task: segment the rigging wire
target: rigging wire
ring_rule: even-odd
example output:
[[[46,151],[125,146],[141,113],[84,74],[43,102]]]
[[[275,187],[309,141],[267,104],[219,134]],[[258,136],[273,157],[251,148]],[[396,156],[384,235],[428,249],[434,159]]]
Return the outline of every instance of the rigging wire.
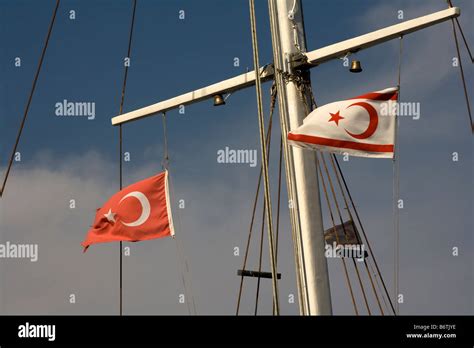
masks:
[[[277,205],[276,231],[275,254],[275,259],[276,267],[278,267],[278,256],[279,236],[280,218],[281,196],[282,171],[283,140],[281,135],[280,139],[279,156],[278,182]],[[274,304],[273,306],[273,312],[274,310]]]
[[[398,299],[400,292],[399,286],[400,254],[400,230],[399,226],[400,222],[400,210],[398,206],[400,195],[400,157],[398,135],[400,120],[398,113],[400,108],[397,108],[397,112],[395,122],[394,152],[393,161],[393,217],[394,239],[395,239],[394,246],[394,293],[396,314],[399,314],[399,303]],[[397,103],[399,106],[401,93],[400,89],[401,85],[401,72],[403,35],[401,35],[399,39],[399,59],[398,63],[397,86],[398,89],[397,94]]]
[[[458,18],[454,18],[455,21],[461,34],[463,40],[467,51],[470,57],[472,63],[474,63],[474,59],[468,44],[461,26],[459,22]]]
[[[254,315],[257,315],[258,310],[259,298],[260,286],[261,278],[260,273],[262,270],[263,245],[265,225],[265,215],[266,205],[264,200],[263,204],[262,215],[261,229],[260,242],[259,250],[258,275],[257,283],[256,296]]]
[[[347,241],[347,233],[345,229],[340,208],[338,203],[337,198],[332,181],[332,180],[327,167],[326,161],[323,155],[321,154],[322,161],[330,187],[333,197],[334,202],[338,213],[339,219],[343,229]],[[362,282],[359,270],[356,261],[352,258],[353,263],[361,290],[368,314],[371,315],[371,312],[364,286]]]
[[[254,0],[249,0],[251,26],[254,68],[256,77],[255,81],[257,98],[258,114],[260,135],[261,151],[263,168],[264,194],[266,205],[267,226],[269,247],[271,273],[272,274],[273,299],[275,306],[274,314],[279,315],[279,307],[277,275],[275,262],[274,247],[274,241],[272,221],[272,211],[270,194],[269,179],[267,155],[265,138],[264,123],[263,107],[261,85],[258,47],[256,26],[255,9],[255,4]]]
[[[278,171],[279,171],[278,183],[277,200],[277,208],[276,229],[276,233],[275,254],[275,260],[276,266],[278,263],[278,249],[279,237],[280,217],[281,195],[282,172],[282,158],[283,150],[282,152],[283,141],[281,137],[280,136],[279,158],[279,167]]]
[[[378,290],[381,294],[381,297],[384,304],[384,306],[388,313],[391,310],[388,303],[387,304],[386,296],[384,296],[385,293],[381,287],[380,282],[377,277],[379,276],[371,262],[367,262],[367,263],[370,269],[370,272],[373,274],[375,281],[374,283],[376,284]],[[353,224],[355,225],[355,223],[353,220]]]
[[[247,240],[243,263],[242,267],[242,271],[245,271],[249,253],[250,245],[255,218],[256,210],[261,184],[263,173],[263,165],[261,165],[255,194],[250,225],[249,230],[249,234]],[[266,139],[267,149],[269,149],[271,138],[272,123],[274,110],[276,99],[276,90],[275,85],[273,85],[271,91],[270,111],[268,124],[267,129]],[[244,279],[244,274],[241,277],[237,302],[236,315],[239,315]]]
[[[173,237],[177,250],[178,263],[181,269],[181,278],[183,286],[185,293],[185,297],[188,314],[192,314],[196,315],[197,313],[195,301],[192,289],[191,276],[187,259],[185,258],[184,247],[182,244],[182,240],[175,235],[177,235],[176,231],[182,231],[179,209],[175,215],[176,217],[175,234]],[[175,197],[173,181],[172,176],[168,174],[170,192],[171,196],[171,201],[175,201]]]
[[[163,146],[164,152],[162,163],[162,165],[163,169],[168,170],[169,166],[169,162],[168,145],[167,131],[166,120],[166,112],[163,112],[162,115],[163,135],[164,142]]]
[[[25,124],[28,114],[37,83],[49,42],[51,35],[55,22],[56,17],[60,3],[60,0],[57,0],[49,25],[47,34],[38,65],[35,74],[30,92],[24,112],[23,116],[16,138],[11,154],[5,175],[2,185],[0,189],[0,198],[3,195],[10,172],[12,167],[19,143]]]
[[[362,243],[362,239],[361,239],[354,222],[351,211],[350,211],[346,196],[342,187],[342,184],[338,174],[337,175],[336,167],[333,160],[332,156],[328,156],[331,161],[332,168],[336,176],[338,186],[344,201],[345,208],[354,229],[354,233],[360,246]],[[365,256],[363,259],[364,265],[368,275],[371,286],[381,314],[384,315],[384,313],[381,303],[380,305],[380,300],[371,275],[369,269]],[[323,154],[320,155],[323,156]]]
[[[188,262],[186,258],[180,238],[177,238],[176,234],[172,237],[174,238],[177,251],[178,264],[180,268],[182,282],[185,294],[184,293],[188,314],[197,314],[194,297],[191,288],[191,283]],[[169,170],[169,163],[168,140],[166,121],[166,113],[162,112],[163,136],[163,153],[162,168],[168,172],[169,185],[172,197],[174,202],[174,188]],[[179,212],[178,210],[177,218],[178,230],[181,231],[181,226]]]
[[[334,172],[337,180],[338,185],[344,201],[346,211],[347,211],[350,220],[353,226],[355,235],[359,244],[362,245],[362,241],[355,225],[353,217],[349,207],[347,199],[345,194],[338,174],[332,156],[329,156],[332,166]],[[380,301],[372,276],[369,270],[368,264],[366,259],[364,256],[363,260],[372,288],[375,297],[379,308],[382,315],[385,315],[382,307]]]
[[[275,264],[277,269],[278,255],[279,228],[280,216],[280,212],[281,184],[282,178],[281,174],[282,164],[282,139],[280,136],[279,159],[279,172],[278,183],[277,206],[276,230],[275,253]],[[263,249],[264,229],[265,223],[265,202],[263,202],[262,219],[260,242],[258,273],[257,290],[256,295],[255,310],[254,314],[257,315],[258,308],[259,294],[260,285],[261,277],[262,259]],[[271,132],[267,142],[268,161],[269,160],[270,152],[271,146],[270,148]],[[272,87],[272,97],[276,93],[275,84]],[[276,99],[274,97],[271,103],[271,108],[274,108],[275,103]],[[273,307],[272,311],[275,312],[275,306],[273,302]]]
[[[452,18],[452,25],[454,37],[458,59],[460,69],[460,73],[463,86],[464,94],[469,118],[471,126],[471,132],[474,133],[474,123],[473,123],[471,111],[469,99],[466,82],[465,80],[465,76],[463,68],[461,55],[457,36],[454,21]]]
[[[467,51],[470,57],[472,63],[474,63],[474,58],[472,54],[468,44],[461,26],[459,21],[457,17],[455,17],[454,20],[455,20],[462,37],[463,40]],[[447,0],[448,6],[448,7],[453,7],[451,0]]]
[[[119,312],[121,317],[123,314],[123,248],[123,243],[121,240],[119,243],[119,252],[120,256],[119,263],[119,284],[120,288],[119,303]],[[119,184],[120,190],[122,190],[123,182],[123,136],[122,123],[119,126]],[[135,18],[137,1],[135,0],[133,2],[133,9],[130,28],[128,46],[127,53],[127,57],[130,58]],[[123,82],[121,95],[121,99],[119,111],[119,115],[123,113],[123,108],[125,97],[126,88],[128,73],[128,65],[125,65],[124,77]]]
[[[303,83],[299,85],[300,97],[304,104],[307,114],[308,114],[315,108],[317,108],[317,106],[312,89],[311,83]],[[332,181],[324,158],[324,154],[321,152],[321,158],[323,162],[328,180],[336,207],[338,212],[340,222],[343,229],[346,241],[348,241],[347,235],[342,218],[342,216],[334,189]],[[353,263],[366,306],[369,315],[371,315],[371,311],[370,308],[360,274],[356,261],[352,259]],[[358,312],[353,295],[352,287],[350,283],[350,279],[347,274],[347,278],[348,284],[353,301],[354,307],[357,316]],[[320,164],[318,158],[317,151],[316,156],[317,171],[319,171],[323,182],[324,181],[321,170]],[[305,97],[305,92],[308,92],[310,100],[311,109],[306,98]],[[344,261],[344,268],[347,273],[347,267]],[[328,208],[331,209],[330,204],[328,199]],[[339,245],[338,237],[337,235],[336,239]],[[378,302],[378,297],[375,291],[375,293]],[[325,191],[327,187],[323,187]],[[368,269],[366,264],[367,273]],[[335,223],[334,225],[333,225],[335,230]]]
[[[345,198],[344,192],[341,185],[341,179],[350,201],[358,222],[360,226],[368,248],[373,260],[378,275],[381,282],[386,296],[390,304],[390,306],[394,314],[396,315],[394,307],[392,303],[390,295],[385,284],[385,282],[381,273],[378,266],[375,255],[372,250],[370,243],[366,234],[359,215],[353,200],[343,173],[336,156],[333,153],[330,157],[336,176],[337,180],[339,184],[345,201],[346,207],[352,222],[354,225],[354,220],[351,213]],[[304,86],[309,89],[309,93],[311,100],[312,109],[317,108],[317,104],[315,100],[313,91],[311,85]],[[387,309],[388,306],[384,296],[382,296],[383,301]],[[309,115],[309,107],[305,101],[305,99],[302,100],[304,101]],[[377,286],[380,291],[380,284],[376,282]],[[369,277],[372,284],[372,278],[369,273]],[[376,276],[374,271],[372,266],[372,272]],[[369,261],[369,267],[371,264]],[[365,257],[364,260],[365,263]]]
[[[371,246],[370,242],[367,236],[358,211],[355,205],[352,195],[350,191],[346,180],[339,163],[336,156],[333,154],[332,156],[338,169],[338,172],[340,175],[352,207],[366,242],[367,242],[367,246],[374,262],[375,267],[377,271],[381,282],[383,286],[384,290],[393,312],[396,316],[396,312],[392,302],[391,297],[388,291],[386,284],[384,280]]]
[[[453,18],[451,20],[452,24],[454,39],[456,47],[457,55],[460,69],[460,73],[463,86],[464,94],[469,118],[471,126],[471,133],[474,133],[474,124],[472,118],[471,110],[470,105],[465,78],[459,44],[455,27],[455,22]],[[474,60],[461,27],[459,22],[457,18],[455,19],[463,39],[468,52],[472,61],[474,64]],[[448,7],[453,7],[451,0],[447,0]]]
[[[263,249],[263,245],[265,225],[265,221],[266,203],[264,199],[263,204],[262,212],[261,233],[260,238],[259,255],[257,284],[255,306],[254,315],[257,315],[258,311],[259,298],[261,278],[262,265]],[[271,132],[269,129],[269,135],[267,145],[267,162],[269,161],[271,146],[270,147],[271,137]],[[271,104],[271,108],[274,108],[275,99],[272,99]],[[275,304],[273,302],[273,313],[275,309]],[[276,254],[274,259],[276,260]],[[274,92],[272,89],[272,94]]]
[[[174,238],[177,251],[178,263],[181,269],[181,279],[183,286],[185,294],[184,293],[188,314],[197,314],[195,302],[191,287],[191,278],[189,270],[188,262],[184,255],[183,246],[180,239],[176,235],[176,226],[175,228],[175,235],[172,237]],[[175,216],[177,216],[177,221],[178,229],[180,232],[182,231],[180,222],[179,213]],[[171,175],[167,176],[170,180],[169,186],[171,187],[172,195],[174,198],[174,192],[173,187],[171,181]]]
[[[249,251],[254,222],[255,218],[256,208],[260,190],[262,175],[262,168],[260,168],[260,172],[256,191],[254,199],[253,209],[252,214],[248,236],[246,246],[243,263],[242,271],[245,271],[248,258]],[[244,279],[244,276],[242,272],[241,278],[238,295],[236,310],[236,315],[239,315],[240,306],[241,302]]]
[[[333,212],[328,194],[326,185],[320,165],[320,161],[318,159],[318,154],[316,151],[316,161],[317,163],[319,176],[320,176],[326,201],[330,215],[337,244],[339,245],[340,243],[336,228],[336,224],[334,218]],[[348,287],[352,302],[354,309],[356,315],[360,315],[359,314],[352,287],[347,268],[346,262],[344,258],[341,259],[345,274],[346,283]]]

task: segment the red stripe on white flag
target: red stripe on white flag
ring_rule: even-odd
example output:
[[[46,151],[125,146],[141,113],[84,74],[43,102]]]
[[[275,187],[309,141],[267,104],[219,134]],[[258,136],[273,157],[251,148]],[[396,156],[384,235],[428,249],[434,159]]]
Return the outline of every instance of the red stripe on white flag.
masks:
[[[392,152],[393,154],[394,145],[387,144],[387,145],[372,144],[350,141],[338,140],[321,137],[298,134],[289,133],[288,140],[318,145],[349,149],[364,151],[373,152],[379,152],[383,153],[388,152]]]
[[[312,111],[304,120],[302,125],[288,133],[288,140],[291,145],[303,148],[364,157],[393,158],[394,149],[396,114],[396,110],[391,103],[396,102],[398,97],[398,88],[388,88],[386,89],[367,93],[354,98],[338,101],[324,105]]]

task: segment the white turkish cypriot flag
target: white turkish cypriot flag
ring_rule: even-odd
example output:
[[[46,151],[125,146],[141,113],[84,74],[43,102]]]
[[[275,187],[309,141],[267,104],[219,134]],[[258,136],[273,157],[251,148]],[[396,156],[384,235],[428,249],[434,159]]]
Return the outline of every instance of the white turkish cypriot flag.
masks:
[[[324,105],[312,111],[304,120],[302,125],[296,129],[289,132],[288,137],[289,144],[299,147],[326,151],[334,153],[365,157],[393,158],[394,148],[396,117],[396,105],[398,94],[398,88],[388,88],[383,90],[369,93],[353,98]]]

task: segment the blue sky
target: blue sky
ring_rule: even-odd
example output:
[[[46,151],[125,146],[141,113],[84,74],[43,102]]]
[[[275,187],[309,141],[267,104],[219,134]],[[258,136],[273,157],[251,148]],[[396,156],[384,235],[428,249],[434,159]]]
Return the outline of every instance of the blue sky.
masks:
[[[0,296],[3,313],[64,314],[112,314],[117,312],[117,245],[93,247],[85,256],[79,246],[97,209],[118,186],[118,129],[110,125],[110,118],[118,114],[131,11],[131,1],[62,1],[19,149],[23,160],[14,166],[6,192],[0,203],[0,241],[39,242],[40,254],[38,263],[2,259]],[[456,53],[449,21],[403,38],[401,100],[421,102],[421,119],[402,118],[400,124],[400,192],[406,207],[400,214],[401,243],[400,286],[406,301],[401,307],[401,314],[472,314],[473,273],[472,268],[472,142],[458,69],[450,64]],[[232,94],[225,107],[213,108],[211,100],[187,107],[184,116],[175,111],[168,112],[169,145],[176,197],[185,199],[187,208],[180,212],[183,240],[189,261],[194,294],[200,313],[233,314],[239,278],[235,274],[243,258],[233,256],[233,247],[244,248],[258,168],[217,164],[215,152],[226,147],[237,149],[259,149],[255,91],[251,88]],[[124,111],[129,111],[240,74],[253,66],[247,1],[164,1],[138,0],[138,4]],[[0,121],[0,168],[3,173],[22,115],[55,1],[0,0]],[[406,20],[446,8],[445,1],[307,1],[303,1],[308,49],[313,49],[398,22],[397,11],[402,9]],[[175,295],[182,290],[173,242],[162,240],[130,245],[133,253],[124,263],[125,311],[131,314],[185,314]],[[353,158],[342,164],[384,274],[391,285],[393,275],[392,186],[392,161]],[[318,105],[396,85],[398,57],[397,39],[358,53],[365,72],[351,75],[338,59],[312,69],[312,83]],[[162,129],[160,116],[124,125],[124,150],[130,152],[132,160],[123,167],[125,185],[158,172],[162,155]],[[285,210],[281,248],[282,298],[295,291],[291,242]],[[352,314],[351,308],[340,265],[329,260],[335,314]],[[64,100],[96,103],[96,119],[56,117],[54,105]],[[272,62],[266,1],[256,2],[261,64]],[[462,10],[460,20],[471,43],[474,8],[471,1],[453,1]],[[272,147],[272,196],[276,198],[277,147]],[[262,303],[262,313],[271,312],[271,287],[269,282],[262,287],[268,301]],[[244,304],[251,313],[255,283],[249,280]],[[283,313],[297,314],[297,306],[282,300]],[[464,60],[468,86],[472,86],[473,68]],[[75,292],[80,300],[75,306],[66,303],[67,294]],[[68,208],[71,197],[79,202],[74,212]],[[266,110],[270,84],[264,84]],[[22,67],[14,67],[14,57],[21,57]],[[452,152],[459,152],[459,162],[452,162]],[[457,245],[461,255],[453,257],[451,251]],[[69,20],[69,10],[76,11],[76,20]],[[185,10],[185,20],[178,19],[179,10]],[[239,57],[240,67],[234,67],[234,58]],[[329,226],[328,214],[324,215],[325,226]],[[280,130],[275,126],[274,140]]]

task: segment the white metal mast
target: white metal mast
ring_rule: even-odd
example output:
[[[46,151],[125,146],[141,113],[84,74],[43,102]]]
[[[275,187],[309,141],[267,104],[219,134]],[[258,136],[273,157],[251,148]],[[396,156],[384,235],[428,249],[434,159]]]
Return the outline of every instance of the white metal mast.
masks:
[[[303,303],[301,315],[332,315],[331,299],[327,263],[324,252],[325,243],[320,200],[318,178],[315,152],[293,147],[288,147],[285,135],[284,140],[285,156],[287,175],[290,179],[288,186],[295,184],[290,189],[291,193],[290,198],[294,204],[295,216],[293,222],[296,227],[296,234],[293,235],[300,264],[297,270],[302,296],[299,301]],[[281,75],[291,76],[294,72],[292,66],[293,57],[300,55],[306,51],[306,44],[301,2],[300,0],[269,0],[270,20],[272,34],[275,70],[280,72],[277,81],[279,97],[279,109],[283,133],[300,126],[307,115],[311,99],[308,94],[301,94],[298,84],[309,85],[309,71],[299,76],[303,80],[297,81],[290,79],[284,82]]]
[[[324,242],[315,154],[311,152],[285,146],[285,156],[287,171],[288,189],[296,198],[294,203],[296,214],[293,214],[292,223],[296,224],[298,232],[295,242],[297,246],[297,259],[303,261],[297,273],[299,284],[305,291],[300,301],[302,314],[318,315],[323,314],[331,314],[331,303],[326,261],[324,257]],[[301,0],[269,0],[275,60],[273,67],[262,68],[260,74],[262,82],[274,78],[278,81],[282,77],[278,72],[275,76],[275,68],[291,74],[294,68],[302,64],[312,67],[330,60],[341,58],[348,54],[391,40],[459,16],[461,10],[455,7],[433,13],[352,38],[308,52],[306,50],[301,4]],[[252,71],[179,96],[150,105],[112,118],[112,124],[117,125],[174,109],[182,105],[187,105],[211,98],[218,94],[230,93],[254,85],[256,73]],[[299,126],[306,115],[305,107],[294,82],[288,80],[280,84],[279,95],[283,137],[286,138],[286,132]],[[301,59],[289,63],[295,58],[294,53]],[[284,129],[286,120],[289,129]],[[310,78],[303,75],[303,80]]]

